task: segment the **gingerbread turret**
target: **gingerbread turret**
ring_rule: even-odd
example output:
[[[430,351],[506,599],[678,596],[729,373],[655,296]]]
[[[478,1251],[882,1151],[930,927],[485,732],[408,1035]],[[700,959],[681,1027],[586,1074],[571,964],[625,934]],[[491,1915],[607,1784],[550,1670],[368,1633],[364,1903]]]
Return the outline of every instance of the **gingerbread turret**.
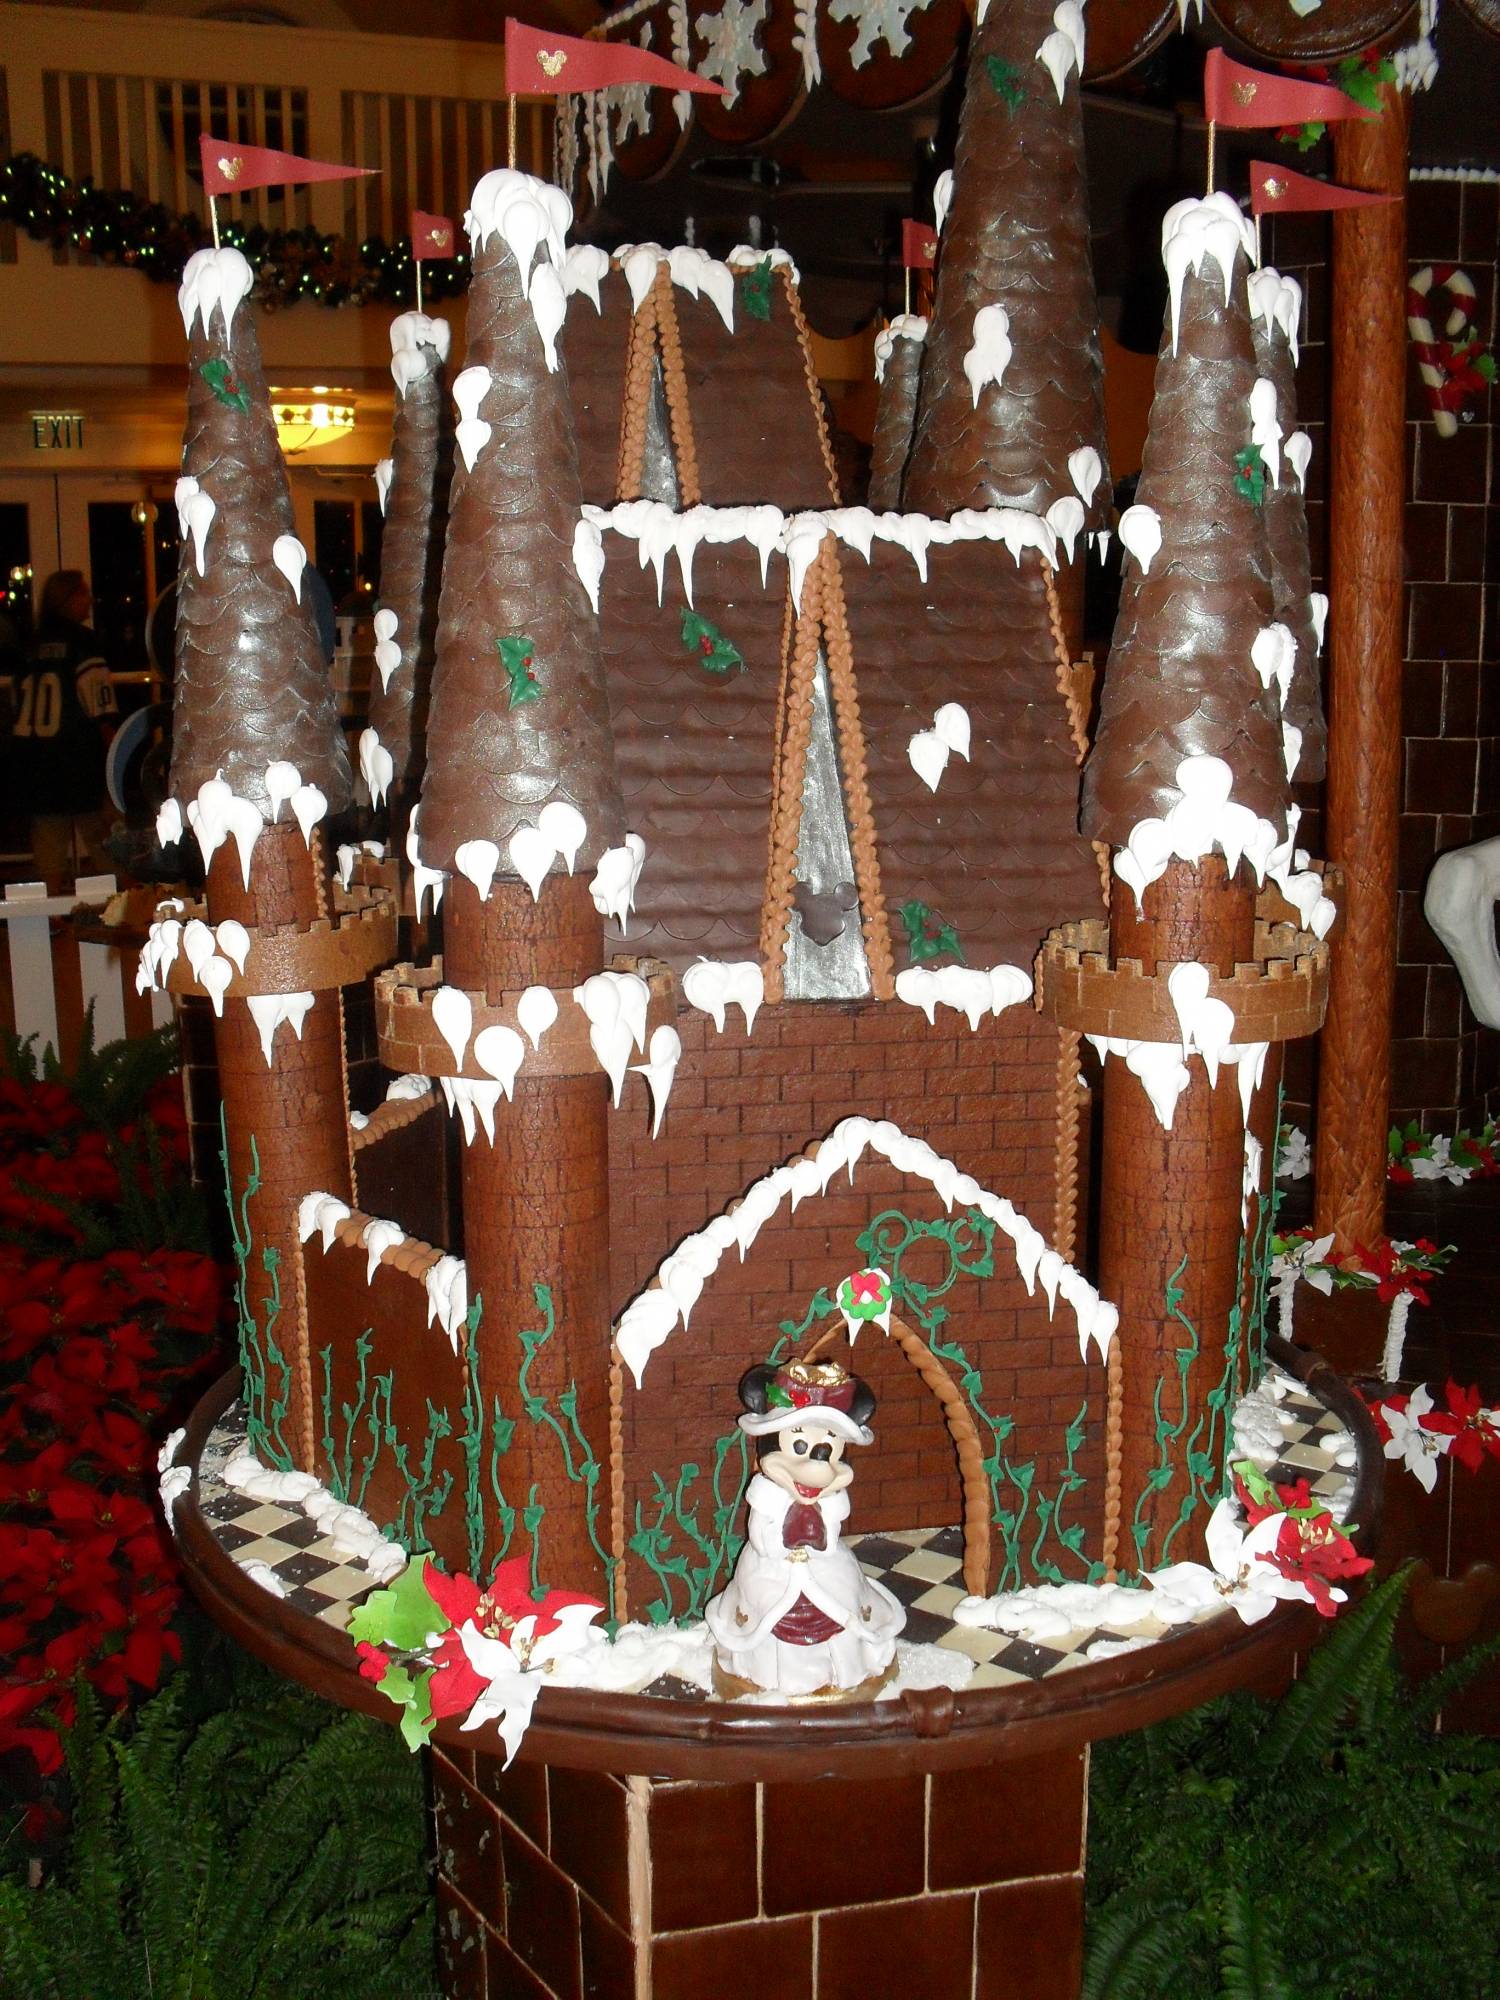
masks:
[[[939,213],[941,247],[931,328],[926,341],[914,436],[902,494],[906,508],[942,517],[962,508],[1016,506],[1046,515],[1061,501],[1081,504],[1087,529],[1106,526],[1110,501],[1095,290],[1090,261],[1080,91],[1084,54],[1083,9],[1072,0],[991,0],[979,10],[969,62],[948,214]]]
[[[446,379],[450,332],[446,322],[415,311],[398,314],[391,327],[392,373],[396,391],[391,455],[377,471],[385,522],[382,544],[380,605],[375,618],[375,664],[367,723],[391,764],[388,799],[392,834],[397,844],[404,838],[406,809],[419,792],[425,757],[425,733],[437,628],[438,596],[452,459],[452,429]]]
[[[212,1000],[241,1279],[241,1338],[253,1445],[272,1465],[309,1467],[315,1427],[310,1363],[295,1294],[298,1202],[309,1187],[349,1196],[352,1174],[345,1098],[342,984],[365,976],[394,946],[394,924],[366,892],[334,901],[322,823],[350,803],[351,779],[330,678],[304,588],[305,550],[297,537],[248,300],[254,276],[238,250],[199,251],[187,264],[179,298],[190,343],[189,416],[177,500],[183,533],[178,602],[171,794],[158,824],[163,839],[195,834],[207,871],[203,906],[168,913],[153,929],[147,967],[174,991],[206,993]]]
[[[603,1359],[609,1343],[607,1156],[608,1082],[589,1046],[570,1061],[577,1039],[557,1019],[578,1020],[577,988],[599,1050],[619,1033],[620,994],[603,972],[603,929],[591,879],[629,865],[594,608],[603,561],[598,530],[583,518],[571,402],[556,343],[565,312],[561,274],[569,204],[557,189],[508,169],[479,181],[467,221],[474,257],[466,364],[453,385],[459,411],[423,792],[411,847],[419,890],[435,870],[445,874],[443,986],[431,1003],[455,1056],[449,1094],[469,1111],[463,1166],[464,1249],[478,1371],[486,1383],[526,1382],[530,1393],[566,1399],[573,1389],[578,1426],[592,1438],[608,1433]],[[508,1447],[503,1474],[514,1505],[525,1505],[543,1572],[602,1588],[602,1560],[590,1532],[599,1497],[546,1432],[523,1424]],[[469,1029],[487,1007],[505,1008],[518,1024]],[[539,1288],[548,1300],[543,1339],[525,1349],[521,1329],[538,1330]]]
[[[899,510],[904,469],[910,449],[915,416],[923,348],[929,322],[912,314],[900,314],[876,337],[875,368],[879,390],[867,502],[876,511]]]

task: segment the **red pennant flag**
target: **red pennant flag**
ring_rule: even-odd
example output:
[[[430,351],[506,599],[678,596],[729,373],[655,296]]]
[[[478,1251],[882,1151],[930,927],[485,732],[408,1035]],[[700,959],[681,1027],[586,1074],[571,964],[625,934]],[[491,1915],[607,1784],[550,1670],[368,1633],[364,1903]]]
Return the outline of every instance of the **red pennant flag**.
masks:
[[[225,141],[203,132],[199,141],[204,191],[210,197],[266,186],[339,180],[369,175],[376,170],[312,160],[276,150]]]
[[[413,210],[410,227],[413,262],[452,259],[456,252],[456,235],[452,221],[449,217]]]
[[[724,87],[633,44],[549,34],[509,17],[505,22],[506,87],[509,95],[568,94],[590,92],[618,85],[644,84],[668,89],[724,95]]]
[[[1250,167],[1252,211],[1256,217],[1271,213],[1319,211],[1387,204],[1399,199],[1398,195],[1367,192],[1348,188],[1294,172],[1274,163],[1252,161]]]
[[[1380,115],[1359,105],[1340,89],[1255,70],[1226,56],[1220,47],[1209,50],[1204,71],[1205,115],[1210,122],[1226,128],[1277,128],[1310,122],[1373,118]]]
[[[938,231],[935,224],[926,224],[906,218],[902,224],[902,257],[905,268],[912,270],[929,270],[934,267],[938,244]]]

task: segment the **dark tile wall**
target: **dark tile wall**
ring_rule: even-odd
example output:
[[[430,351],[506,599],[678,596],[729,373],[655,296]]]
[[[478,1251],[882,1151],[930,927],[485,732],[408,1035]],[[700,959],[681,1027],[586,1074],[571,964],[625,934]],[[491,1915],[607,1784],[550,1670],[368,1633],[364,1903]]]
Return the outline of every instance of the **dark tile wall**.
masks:
[[[1438,437],[1414,361],[1408,361],[1405,531],[1406,605],[1397,972],[1393,1014],[1393,1119],[1419,1118],[1433,1130],[1478,1122],[1500,1110],[1500,1034],[1480,1028],[1464,1002],[1456,970],[1421,914],[1422,885],[1436,855],[1500,833],[1500,496],[1495,469],[1493,389],[1470,403],[1470,418],[1450,440]],[[1328,227],[1326,217],[1287,217],[1271,224],[1267,257],[1303,284],[1307,302],[1298,388],[1303,420],[1315,446],[1308,493],[1315,579],[1326,588],[1326,463]],[[1461,265],[1477,286],[1479,331],[1491,343],[1496,331],[1496,269],[1500,190],[1494,183],[1416,181],[1408,189],[1409,268],[1445,262]],[[1305,1124],[1313,1073],[1306,1052],[1289,1064],[1289,1114]],[[1316,793],[1306,799],[1312,851],[1320,852]]]
[[[507,1771],[475,1752],[432,1753],[441,1969],[445,1994],[480,2000],[631,2000],[692,2000],[752,1993],[761,2000],[1076,2000],[1080,1980],[1086,1754],[1066,1751],[972,1771],[876,1780],[720,1785],[633,1779],[519,1764]]]

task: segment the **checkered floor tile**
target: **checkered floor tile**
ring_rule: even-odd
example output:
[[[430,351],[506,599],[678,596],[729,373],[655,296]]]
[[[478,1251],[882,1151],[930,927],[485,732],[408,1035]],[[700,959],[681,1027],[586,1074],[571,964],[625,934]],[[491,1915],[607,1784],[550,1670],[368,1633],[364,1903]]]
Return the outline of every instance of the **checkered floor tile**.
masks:
[[[342,1630],[352,1607],[374,1587],[368,1572],[334,1554],[331,1543],[299,1509],[253,1498],[224,1485],[223,1466],[245,1443],[245,1414],[238,1401],[225,1412],[206,1443],[199,1474],[199,1510],[221,1547],[243,1568],[261,1564],[276,1574],[289,1604]]]
[[[1284,1434],[1283,1448],[1269,1475],[1273,1483],[1284,1484],[1306,1477],[1313,1494],[1322,1499],[1336,1519],[1344,1520],[1352,1494],[1356,1455],[1354,1439],[1342,1426],[1337,1416],[1300,1388],[1286,1392],[1279,1406]]]

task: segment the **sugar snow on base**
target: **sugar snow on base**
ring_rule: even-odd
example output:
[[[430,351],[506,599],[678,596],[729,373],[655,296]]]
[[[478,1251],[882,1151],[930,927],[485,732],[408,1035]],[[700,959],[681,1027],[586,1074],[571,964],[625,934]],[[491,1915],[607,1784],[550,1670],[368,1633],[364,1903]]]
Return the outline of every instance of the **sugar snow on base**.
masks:
[[[925,341],[929,324],[926,318],[904,313],[893,318],[889,325],[877,335],[874,345],[874,363],[877,383],[883,382],[887,366],[895,351],[897,340],[906,340],[918,345]]]
[[[1223,854],[1229,874],[1233,874],[1242,858],[1249,861],[1259,883],[1264,881],[1268,864],[1280,838],[1272,824],[1232,800],[1233,773],[1224,759],[1197,755],[1180,761],[1175,775],[1180,797],[1164,818],[1149,818],[1138,823],[1113,858],[1113,870],[1135,894],[1140,907],[1147,886],[1164,874],[1173,856],[1194,863],[1216,849]]]
[[[281,1471],[262,1465],[246,1445],[223,1466],[223,1483],[248,1497],[300,1509],[330,1541],[333,1555],[360,1564],[376,1583],[387,1584],[406,1567],[407,1554],[395,1541],[387,1539],[366,1513],[339,1500],[308,1473]]]
[[[1013,353],[1009,332],[1009,314],[1003,305],[993,303],[981,307],[974,315],[971,346],[963,358],[962,368],[971,388],[973,404],[977,408],[983,388],[989,384],[999,386]]]
[[[411,383],[422,378],[429,370],[428,353],[440,364],[446,362],[450,351],[451,330],[447,322],[416,311],[409,311],[396,315],[389,330],[392,354],[391,373],[398,394],[403,396]]]
[[[1021,1279],[1032,1296],[1040,1274],[1052,1309],[1059,1293],[1074,1313],[1082,1357],[1091,1341],[1104,1358],[1119,1321],[1118,1309],[1048,1245],[1044,1237],[1010,1202],[990,1192],[923,1141],[907,1135],[889,1121],[872,1122],[859,1117],[842,1120],[810,1153],[754,1182],[738,1203],[680,1242],[659,1267],[650,1286],[625,1309],[616,1328],[617,1347],[639,1389],[649,1356],[682,1323],[728,1249],[736,1245],[742,1262],[759,1232],[788,1200],[793,1211],[804,1198],[825,1191],[838,1172],[851,1176],[868,1150],[886,1160],[899,1172],[927,1181],[950,1211],[956,1202],[979,1209],[1010,1240]]]
[[[1190,198],[1177,203],[1167,210],[1162,227],[1162,256],[1169,284],[1172,351],[1176,352],[1180,327],[1182,289],[1188,269],[1201,276],[1206,258],[1218,265],[1226,309],[1231,301],[1236,254],[1241,252],[1252,269],[1255,261],[1254,228],[1232,197],[1221,190],[1202,198]]]
[[[1248,287],[1251,315],[1263,321],[1268,334],[1277,327],[1287,340],[1293,364],[1298,361],[1298,336],[1302,299],[1301,287],[1295,279],[1284,276],[1271,266],[1250,272]]]
[[[191,337],[195,321],[200,319],[205,337],[209,336],[212,311],[218,306],[223,318],[226,342],[230,341],[234,313],[239,304],[250,295],[254,284],[254,273],[242,253],[232,246],[200,249],[187,260],[178,292],[178,301],[186,334]]]

